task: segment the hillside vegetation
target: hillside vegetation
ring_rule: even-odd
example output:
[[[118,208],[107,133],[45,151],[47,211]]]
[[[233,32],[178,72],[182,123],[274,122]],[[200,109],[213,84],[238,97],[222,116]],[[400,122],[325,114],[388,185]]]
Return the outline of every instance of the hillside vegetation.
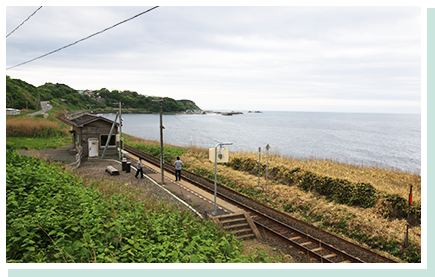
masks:
[[[49,83],[36,87],[19,79],[13,79],[6,75],[6,104],[8,108],[23,109],[39,110],[38,94],[40,101],[49,101],[54,108],[50,113],[81,110],[89,110],[110,111],[118,108],[118,103],[122,102],[122,109],[128,111],[155,112],[159,112],[159,103],[152,101],[162,97],[151,96],[146,96],[137,92],[128,90],[122,91],[114,90],[110,91],[105,88],[99,90],[80,92],[64,84],[58,84]],[[176,100],[167,97],[163,97],[165,101],[164,108],[164,112],[183,112],[187,110],[201,110],[192,100]]]

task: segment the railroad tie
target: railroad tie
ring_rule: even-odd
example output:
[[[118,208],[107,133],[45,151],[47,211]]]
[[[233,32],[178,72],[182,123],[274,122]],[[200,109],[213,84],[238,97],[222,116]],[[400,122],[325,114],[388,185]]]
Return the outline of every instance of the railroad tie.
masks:
[[[280,226],[272,228],[271,227],[272,230],[280,232],[279,231],[286,228],[283,228],[285,227]]]
[[[311,241],[307,241],[309,242],[306,242],[299,245],[303,246],[308,245],[313,243]]]
[[[330,254],[323,257],[327,259],[330,258],[337,256],[337,254],[334,253]]]

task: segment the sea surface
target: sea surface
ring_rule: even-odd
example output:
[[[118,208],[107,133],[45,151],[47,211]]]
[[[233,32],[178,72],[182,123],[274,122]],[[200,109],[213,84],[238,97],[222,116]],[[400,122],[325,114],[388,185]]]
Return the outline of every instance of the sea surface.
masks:
[[[218,114],[196,115],[163,115],[163,139],[165,143],[182,146],[199,146],[209,148],[214,148],[218,142],[232,142],[231,146],[226,146],[231,152],[238,151],[249,151],[266,153],[266,145],[270,144],[270,153],[288,157],[325,159],[352,164],[368,166],[374,166],[420,174],[421,170],[421,116],[417,114],[379,114],[357,113],[295,112],[271,112],[253,113],[243,112],[243,114],[228,116]],[[122,132],[145,139],[160,141],[160,118],[158,114],[122,114],[123,121]],[[114,120],[115,114],[106,114],[101,116]]]

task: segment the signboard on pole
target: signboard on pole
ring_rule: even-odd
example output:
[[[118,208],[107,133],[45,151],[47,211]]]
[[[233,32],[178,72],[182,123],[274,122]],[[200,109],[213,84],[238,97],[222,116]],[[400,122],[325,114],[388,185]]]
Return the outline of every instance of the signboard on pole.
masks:
[[[216,149],[214,148],[210,148],[209,151],[209,160],[214,163],[215,161],[218,163],[227,163],[229,160],[229,150],[224,148],[218,149],[217,150],[217,156],[215,159],[215,155]]]

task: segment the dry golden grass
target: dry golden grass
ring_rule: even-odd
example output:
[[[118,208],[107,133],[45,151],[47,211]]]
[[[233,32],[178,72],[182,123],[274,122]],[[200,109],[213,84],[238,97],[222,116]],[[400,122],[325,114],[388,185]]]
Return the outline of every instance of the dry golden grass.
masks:
[[[50,129],[68,131],[68,127],[61,127],[60,124],[54,121],[48,120],[39,119],[31,116],[27,116],[25,117],[7,117],[6,126],[6,135],[12,137],[16,136],[23,137],[34,137],[39,132],[44,129]]]
[[[392,194],[397,194],[407,200],[411,184],[413,187],[413,202],[421,204],[421,176],[415,174],[402,172],[393,170],[389,170],[373,167],[364,167],[348,164],[344,164],[331,161],[322,161],[310,159],[305,160],[285,158],[273,154],[269,158],[269,167],[284,166],[291,168],[299,168],[327,177],[343,179],[356,183],[368,183],[374,186],[376,190]],[[258,153],[232,153],[230,157],[249,158],[258,160]],[[266,156],[262,154],[262,164],[265,164]]]

